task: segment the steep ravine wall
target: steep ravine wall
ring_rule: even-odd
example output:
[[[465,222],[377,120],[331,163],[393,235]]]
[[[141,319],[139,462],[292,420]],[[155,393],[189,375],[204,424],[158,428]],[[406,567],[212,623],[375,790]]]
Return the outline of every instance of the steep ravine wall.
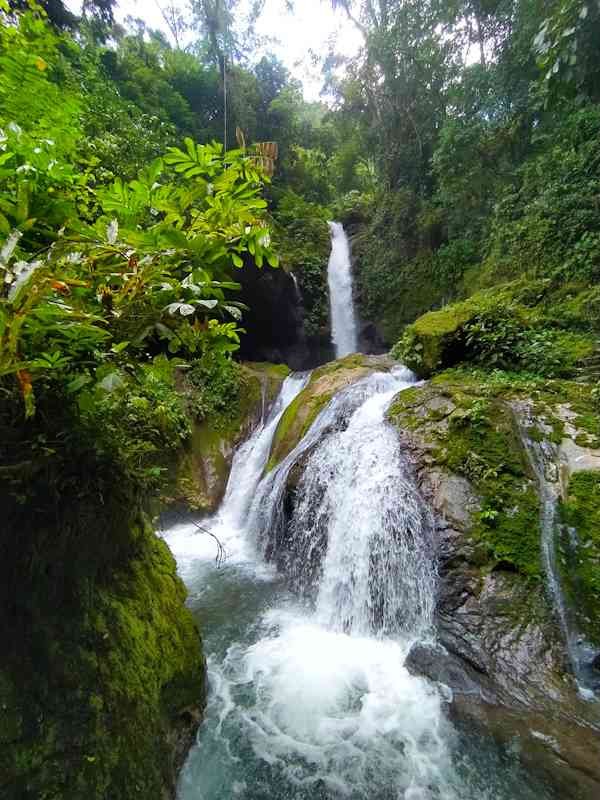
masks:
[[[192,617],[184,605],[186,593],[168,548],[155,534],[151,522],[132,497],[114,497],[102,507],[78,509],[75,501],[69,509],[57,510],[58,522],[37,518],[38,527],[21,530],[20,541],[7,544],[6,538],[14,529],[3,532],[3,556],[12,545],[20,551],[2,562],[0,627],[3,642],[0,675],[0,793],[5,800],[30,799],[43,800],[158,798],[173,797],[177,771],[193,738],[205,698],[205,667],[200,636]]]

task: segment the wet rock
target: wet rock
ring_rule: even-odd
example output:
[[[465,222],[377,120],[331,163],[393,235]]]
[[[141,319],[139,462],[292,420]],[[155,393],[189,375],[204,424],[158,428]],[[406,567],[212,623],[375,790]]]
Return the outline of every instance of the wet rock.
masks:
[[[405,663],[406,667],[411,674],[426,677],[435,682],[443,684],[452,690],[453,699],[458,695],[473,695],[480,698],[483,691],[482,683],[485,677],[464,660],[450,653],[440,645],[430,645],[418,642],[411,649]],[[487,698],[492,699],[491,690]]]
[[[244,326],[246,332],[241,339],[240,355],[245,360],[287,363],[294,369],[306,369],[314,361],[304,331],[303,312],[292,277],[282,269],[260,269],[250,260],[239,273],[239,280],[241,284],[241,299],[249,308],[244,313]]]
[[[463,387],[440,384],[409,390],[394,403],[390,415],[400,431],[404,449],[413,462],[420,489],[435,513],[439,579],[435,616],[438,647],[415,646],[406,661],[409,671],[450,687],[453,698],[447,711],[459,724],[474,725],[508,746],[516,742],[521,761],[553,784],[562,799],[591,800],[600,796],[600,702],[586,702],[579,694],[567,662],[566,647],[545,590],[542,569],[518,553],[519,539],[538,535],[537,511],[527,524],[511,525],[516,517],[512,507],[532,489],[524,454],[511,430],[511,405],[496,401],[488,405],[471,387],[469,396]],[[511,480],[514,487],[512,495],[502,494]],[[482,509],[490,508],[489,519],[482,520]],[[482,408],[490,417],[481,419]]]

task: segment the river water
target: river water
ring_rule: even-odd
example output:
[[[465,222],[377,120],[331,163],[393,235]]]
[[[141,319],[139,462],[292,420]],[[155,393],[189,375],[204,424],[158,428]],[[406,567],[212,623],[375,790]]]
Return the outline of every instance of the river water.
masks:
[[[215,565],[215,542],[188,523],[174,527],[165,534],[190,593],[189,605],[201,624],[208,661],[210,691],[206,715],[179,781],[179,800],[339,800],[543,800],[546,793],[521,771],[513,754],[499,750],[483,739],[455,730],[446,716],[451,691],[409,674],[403,663],[414,639],[429,637],[436,577],[427,510],[419,496],[394,434],[383,416],[393,395],[413,380],[405,369],[391,374],[376,374],[339,393],[315,422],[302,443],[278,468],[262,478],[272,438],[283,409],[303,387],[307,376],[288,377],[274,409],[235,456],[226,496],[218,513],[204,524],[217,535],[228,553],[223,566]],[[285,521],[283,494],[290,470],[299,457],[304,464],[291,520]],[[285,571],[285,577],[266,558]]]

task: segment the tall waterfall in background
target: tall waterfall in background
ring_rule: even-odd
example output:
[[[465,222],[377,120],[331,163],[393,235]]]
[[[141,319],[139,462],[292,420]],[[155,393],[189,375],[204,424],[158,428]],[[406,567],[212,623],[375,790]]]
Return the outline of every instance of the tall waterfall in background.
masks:
[[[330,301],[332,338],[335,350],[335,357],[339,358],[358,351],[357,329],[352,291],[352,279],[350,249],[349,243],[342,224],[337,222],[329,222],[332,239],[332,246],[328,268],[328,281]]]

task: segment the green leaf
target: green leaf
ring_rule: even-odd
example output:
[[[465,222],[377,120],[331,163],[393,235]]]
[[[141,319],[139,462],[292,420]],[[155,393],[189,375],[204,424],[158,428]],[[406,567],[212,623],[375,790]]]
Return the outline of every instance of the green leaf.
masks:
[[[67,385],[67,393],[74,394],[78,392],[85,386],[92,382],[91,376],[87,374],[83,374],[78,376],[71,381]]]
[[[175,315],[177,312],[183,316],[189,316],[195,313],[194,305],[187,303],[179,302],[175,302],[168,305],[165,309],[170,315]]]
[[[121,375],[117,372],[112,372],[107,375],[104,378],[99,384],[99,388],[108,393],[111,393],[116,390],[124,386],[124,381]]]
[[[125,350],[131,342],[127,341],[123,341],[117,344],[116,344],[111,347],[111,352],[118,354]]]
[[[227,312],[235,319],[239,321],[242,319],[242,313],[240,309],[234,306],[228,305],[223,306]]]

